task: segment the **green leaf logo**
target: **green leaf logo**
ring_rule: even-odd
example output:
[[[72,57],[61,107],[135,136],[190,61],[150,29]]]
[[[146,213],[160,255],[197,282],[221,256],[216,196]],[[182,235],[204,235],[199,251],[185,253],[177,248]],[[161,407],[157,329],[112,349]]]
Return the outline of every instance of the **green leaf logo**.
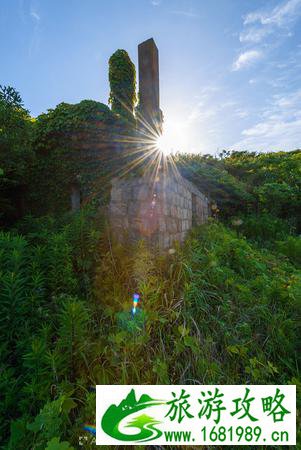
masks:
[[[166,403],[165,401],[152,399],[151,397],[144,393],[137,402],[134,389],[132,389],[125,399],[117,406],[113,404],[107,409],[102,418],[101,424],[103,431],[113,438],[123,441],[127,441],[144,442],[159,438],[163,433],[155,426],[161,422],[145,414],[136,417],[129,421],[126,426],[128,428],[134,428],[140,430],[134,434],[125,434],[119,430],[119,426],[124,419],[137,412],[143,409],[153,406],[164,404]]]

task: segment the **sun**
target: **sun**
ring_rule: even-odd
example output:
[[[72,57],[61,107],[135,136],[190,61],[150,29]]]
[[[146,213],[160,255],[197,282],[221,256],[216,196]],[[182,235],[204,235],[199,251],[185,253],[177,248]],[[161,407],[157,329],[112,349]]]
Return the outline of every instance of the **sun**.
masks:
[[[157,148],[166,156],[167,156],[173,153],[173,150],[172,141],[170,141],[166,135],[167,134],[162,134],[157,138],[156,143]]]
[[[178,153],[183,152],[186,146],[185,131],[183,125],[179,123],[173,122],[164,122],[163,127],[163,131],[161,135],[156,138],[156,146],[165,156],[169,156]]]

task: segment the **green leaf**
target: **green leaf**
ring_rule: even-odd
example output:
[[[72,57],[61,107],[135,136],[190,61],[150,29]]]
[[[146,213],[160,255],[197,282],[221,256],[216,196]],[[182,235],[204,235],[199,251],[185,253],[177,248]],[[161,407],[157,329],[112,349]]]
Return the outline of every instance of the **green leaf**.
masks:
[[[60,439],[56,437],[53,437],[47,444],[47,446],[45,450],[74,450],[74,447],[70,446],[71,445],[67,442],[66,441],[60,442]]]
[[[62,410],[63,412],[68,414],[72,408],[73,409],[76,408],[77,404],[70,398],[66,398],[63,403],[62,406]]]
[[[199,351],[199,347],[197,339],[193,336],[188,336],[188,335],[184,337],[184,342],[185,346],[191,348],[191,350],[195,353],[197,353]]]

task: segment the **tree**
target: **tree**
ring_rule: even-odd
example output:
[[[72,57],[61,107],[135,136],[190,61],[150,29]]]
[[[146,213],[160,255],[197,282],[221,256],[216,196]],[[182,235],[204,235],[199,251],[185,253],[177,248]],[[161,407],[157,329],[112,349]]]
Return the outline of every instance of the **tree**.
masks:
[[[29,181],[28,168],[33,157],[33,153],[31,147],[31,133],[33,122],[27,110],[23,108],[22,100],[18,92],[13,88],[9,86],[0,86],[0,166],[1,170],[0,183],[0,210],[3,211],[0,220],[5,225],[10,223],[22,215],[24,207],[24,200],[26,188]]]

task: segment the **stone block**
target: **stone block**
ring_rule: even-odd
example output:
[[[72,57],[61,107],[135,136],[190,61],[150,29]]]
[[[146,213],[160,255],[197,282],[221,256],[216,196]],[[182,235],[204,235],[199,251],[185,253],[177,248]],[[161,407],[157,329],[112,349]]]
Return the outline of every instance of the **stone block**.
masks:
[[[164,248],[168,248],[170,245],[170,239],[169,235],[165,234],[167,235],[164,235]]]
[[[150,195],[149,192],[149,188],[147,186],[141,185],[137,190],[137,198],[140,202],[141,200],[143,201],[148,199]]]
[[[124,229],[124,225],[123,217],[121,217],[113,216],[115,217],[111,219],[111,224],[113,228],[113,229],[118,230],[122,230]]]
[[[110,205],[110,214],[117,217],[122,216],[126,214],[126,209],[123,209],[121,205],[116,203]]]
[[[183,197],[184,197],[185,190],[183,186],[183,185],[180,184],[179,186],[179,190],[178,191],[182,198]]]
[[[168,203],[164,203],[163,205],[162,212],[164,215],[169,216],[171,213],[170,207]]]
[[[189,225],[188,220],[186,220],[186,219],[182,221],[182,227],[183,231],[187,231],[189,229]]]
[[[137,216],[138,212],[138,208],[139,204],[135,202],[132,202],[128,204],[128,209],[127,207],[128,215],[132,217],[133,217]]]
[[[164,219],[165,218],[160,218],[159,221],[159,231],[161,232],[165,232],[166,230],[166,223]]]
[[[177,232],[177,226],[176,222],[174,218],[167,218],[166,220],[167,230],[169,233],[173,233]]]
[[[184,189],[184,196],[186,200],[187,198],[187,200],[191,197],[191,193],[186,189]]]
[[[122,200],[122,194],[123,194],[121,189],[113,188],[111,192],[111,200],[114,202],[121,202]]]

